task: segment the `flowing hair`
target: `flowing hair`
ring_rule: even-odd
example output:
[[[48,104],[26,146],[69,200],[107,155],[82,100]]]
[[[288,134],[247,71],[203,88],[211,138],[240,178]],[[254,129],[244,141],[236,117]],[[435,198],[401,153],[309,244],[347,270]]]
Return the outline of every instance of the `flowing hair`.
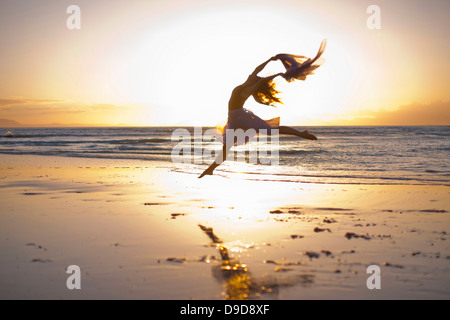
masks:
[[[276,107],[273,103],[282,103],[281,99],[276,95],[280,93],[276,88],[276,84],[272,79],[267,81],[263,81],[261,85],[258,88],[253,95],[252,95],[255,101],[262,104]]]

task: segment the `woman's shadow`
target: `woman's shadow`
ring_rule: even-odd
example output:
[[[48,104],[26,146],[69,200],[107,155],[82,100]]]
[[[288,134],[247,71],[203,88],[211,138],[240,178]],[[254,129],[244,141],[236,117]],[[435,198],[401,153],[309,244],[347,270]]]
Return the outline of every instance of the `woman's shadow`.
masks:
[[[300,275],[296,277],[285,279],[281,281],[276,279],[274,276],[258,277],[252,276],[246,264],[241,263],[237,258],[230,257],[230,252],[221,239],[215,235],[212,228],[199,224],[200,229],[212,240],[211,245],[218,249],[221,259],[220,264],[213,266],[212,271],[214,277],[224,285],[225,297],[228,300],[242,300],[264,298],[272,299],[277,297],[279,292],[279,288],[292,286],[298,284],[306,286],[313,283],[313,276],[309,275]]]

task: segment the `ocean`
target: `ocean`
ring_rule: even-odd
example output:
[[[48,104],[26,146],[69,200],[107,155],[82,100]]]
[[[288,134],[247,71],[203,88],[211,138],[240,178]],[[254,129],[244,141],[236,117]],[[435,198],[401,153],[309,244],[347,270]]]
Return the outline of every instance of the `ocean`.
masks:
[[[228,161],[217,169],[215,173],[229,178],[234,173],[245,174],[247,179],[287,181],[309,183],[438,185],[450,186],[450,126],[402,126],[344,127],[321,126],[306,128],[319,138],[315,142],[291,136],[280,136],[278,145],[271,145],[279,156],[277,165],[253,163],[242,161]],[[181,127],[86,127],[84,128],[2,128],[0,139],[0,154],[47,155],[56,156],[141,160],[150,167],[154,163],[165,165],[170,170],[198,174],[202,172],[212,160],[203,156],[221,149],[222,144],[207,135],[194,136],[194,127],[183,128],[192,134],[189,144],[193,147],[191,156],[185,154],[185,163],[173,163],[172,152],[181,142],[172,136],[173,132]],[[247,147],[263,149],[262,142],[250,142]],[[10,130],[14,137],[5,136]]]

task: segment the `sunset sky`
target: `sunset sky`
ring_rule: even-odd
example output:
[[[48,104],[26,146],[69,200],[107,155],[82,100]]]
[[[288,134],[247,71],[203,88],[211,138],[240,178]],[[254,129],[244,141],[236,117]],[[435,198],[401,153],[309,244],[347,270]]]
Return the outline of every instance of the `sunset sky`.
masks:
[[[48,1],[2,0],[0,4],[0,119],[14,120],[20,123],[40,125],[54,123],[88,125],[215,125],[226,118],[228,100],[233,88],[242,83],[258,64],[279,53],[287,53],[314,56],[322,40],[326,38],[328,42],[324,55],[325,63],[304,82],[287,83],[279,82],[284,104],[277,109],[259,105],[249,100],[246,106],[262,117],[281,116],[282,125],[363,125],[367,124],[410,125],[450,125],[450,73],[449,60],[450,1],[446,0],[374,0],[316,0],[241,0],[233,1],[189,0],[102,0]],[[66,8],[72,3],[81,8],[81,29],[68,30]],[[365,23],[371,14],[365,11],[373,3],[381,8],[381,29],[370,30]],[[280,62],[273,62],[264,73],[282,70]]]

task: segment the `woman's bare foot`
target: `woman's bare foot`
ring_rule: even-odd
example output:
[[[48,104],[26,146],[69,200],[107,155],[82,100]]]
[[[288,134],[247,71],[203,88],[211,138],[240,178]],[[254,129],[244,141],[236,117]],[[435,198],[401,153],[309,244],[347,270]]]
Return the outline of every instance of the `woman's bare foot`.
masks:
[[[206,169],[198,178],[199,178],[199,179],[206,175],[213,175],[213,169],[211,168]]]
[[[311,134],[310,134],[308,130],[305,130],[300,133],[302,133],[302,137],[306,139],[313,140],[317,140],[317,137],[315,135]]]

